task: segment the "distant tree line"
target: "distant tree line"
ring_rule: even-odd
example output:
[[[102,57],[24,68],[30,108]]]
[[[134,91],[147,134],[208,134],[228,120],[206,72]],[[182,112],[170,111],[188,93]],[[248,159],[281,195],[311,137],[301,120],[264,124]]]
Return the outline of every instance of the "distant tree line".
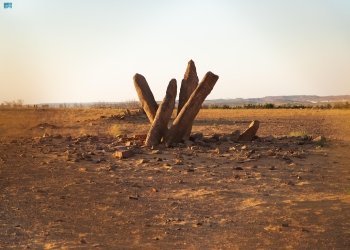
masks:
[[[140,109],[141,107],[141,105],[139,101],[133,100],[127,100],[129,101],[113,103],[105,102],[100,102],[92,104],[91,107],[96,108],[106,108],[123,109]]]
[[[19,107],[23,107],[24,101],[25,100],[19,99],[17,101],[13,101],[9,102],[10,101],[5,101],[1,103],[1,107],[11,107],[15,108]]]
[[[349,102],[336,102],[333,104],[329,104],[331,103],[325,104],[310,105],[298,104],[286,104],[276,105],[272,103],[258,104],[248,104],[232,106],[226,104],[221,106],[220,106],[216,104],[204,104],[202,105],[202,109],[350,109],[350,105]]]
[[[201,109],[350,109],[350,102],[336,102],[332,104],[329,103],[325,104],[308,105],[300,104],[288,104],[276,105],[272,103],[258,104],[230,105],[225,104],[221,106],[217,104],[203,104]],[[141,105],[139,101],[133,100],[128,101],[115,103],[109,102],[98,102],[91,105],[85,105],[82,103],[66,104],[68,103],[59,104],[57,108],[81,108],[85,107],[100,108],[129,109],[140,109]],[[21,98],[16,101],[5,101],[0,104],[0,108],[15,108],[32,107],[36,108],[40,107],[45,108],[53,107],[48,104],[36,105],[24,105],[24,102]]]

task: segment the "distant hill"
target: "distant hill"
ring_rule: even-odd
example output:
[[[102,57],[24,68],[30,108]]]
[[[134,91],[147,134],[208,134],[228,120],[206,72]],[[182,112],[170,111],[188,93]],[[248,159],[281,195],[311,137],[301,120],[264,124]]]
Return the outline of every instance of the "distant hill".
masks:
[[[245,98],[223,99],[219,99],[205,100],[205,104],[227,105],[232,106],[237,106],[247,104],[259,104],[272,103],[276,105],[287,104],[302,104],[307,105],[328,104],[328,103],[332,104],[336,102],[346,102],[346,101],[350,102],[350,95],[330,96],[303,95],[294,95],[290,96],[268,96],[260,98]]]
[[[238,106],[246,104],[259,104],[272,103],[276,105],[287,104],[294,104],[315,105],[328,104],[328,103],[332,104],[336,102],[350,102],[350,95],[328,96],[304,95],[293,95],[289,96],[268,96],[260,98],[245,98],[223,99],[217,99],[205,100],[204,104],[214,104],[220,106],[225,105],[234,106]],[[41,106],[44,105],[48,105],[51,107],[59,107],[60,105],[66,107],[92,106],[105,105],[103,104],[124,107],[126,107],[132,104],[134,105],[138,103],[137,101],[127,102],[97,102],[75,103],[41,103],[37,105]]]

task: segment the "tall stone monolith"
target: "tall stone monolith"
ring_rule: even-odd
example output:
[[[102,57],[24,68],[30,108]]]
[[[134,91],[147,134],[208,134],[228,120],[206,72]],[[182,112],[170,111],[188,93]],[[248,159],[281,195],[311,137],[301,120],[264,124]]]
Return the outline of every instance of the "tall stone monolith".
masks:
[[[174,121],[167,134],[165,137],[164,141],[168,146],[173,142],[181,142],[186,133],[189,124],[192,124],[200,109],[204,100],[210,93],[213,88],[219,77],[211,72],[207,72],[201,82],[197,87],[181,110],[180,112]]]
[[[175,100],[177,93],[177,84],[176,79],[172,79],[169,83],[165,96],[163,100],[158,109],[151,127],[148,133],[145,143],[146,146],[154,146],[160,143],[161,140],[165,135],[168,129],[168,124],[172,114],[175,104]]]
[[[133,78],[134,82],[135,89],[136,89],[140,102],[150,121],[152,123],[155,117],[158,107],[158,105],[155,100],[152,92],[150,89],[145,77],[140,74],[135,74]]]
[[[178,111],[177,113],[178,115],[181,111],[181,110],[188,100],[193,92],[196,88],[198,85],[199,80],[197,74],[195,65],[193,61],[194,60],[189,60],[187,68],[184,77],[181,83],[181,87],[179,97]],[[188,124],[188,127],[183,139],[188,140],[189,139],[192,128],[193,123],[189,123],[191,124]]]

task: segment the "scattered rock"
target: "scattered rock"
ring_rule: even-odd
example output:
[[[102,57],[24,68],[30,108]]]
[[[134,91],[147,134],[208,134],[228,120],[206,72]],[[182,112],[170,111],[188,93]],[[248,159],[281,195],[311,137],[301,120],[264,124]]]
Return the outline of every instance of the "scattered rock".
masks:
[[[147,134],[140,134],[138,135],[134,135],[133,138],[137,140],[146,140],[147,136]]]
[[[195,133],[190,136],[190,140],[195,141],[196,139],[201,140],[203,140],[203,133]]]
[[[227,152],[228,150],[228,149],[224,147],[219,147],[221,148],[217,148],[216,147],[215,152],[219,154],[223,154]]]
[[[183,161],[181,160],[183,159],[176,159],[175,161],[175,165],[184,165]]]
[[[233,131],[230,137],[231,141],[235,142],[239,142],[240,132],[239,130],[235,130],[234,133]]]
[[[152,154],[162,154],[162,151],[160,150],[154,149],[156,150],[152,150],[151,153]]]
[[[194,141],[197,145],[204,146],[207,144],[203,141],[198,139],[197,139]]]
[[[120,159],[124,158],[128,158],[134,156],[134,154],[133,150],[123,150],[121,151],[116,151],[113,155],[113,157],[120,158]]]
[[[264,140],[268,142],[270,142],[274,140],[274,136],[270,135],[264,138]]]
[[[219,139],[221,135],[221,134],[216,133],[214,134],[209,138],[216,140],[214,141],[219,141]]]
[[[140,159],[138,162],[141,164],[145,163],[149,163],[149,159]]]
[[[223,134],[225,135],[221,135],[219,138],[219,141],[226,142],[227,141],[231,141],[231,137],[230,139],[231,135],[227,134]]]
[[[266,153],[267,156],[276,156],[276,153],[272,150],[268,150]]]
[[[185,142],[184,140],[184,144],[186,147],[190,147],[195,143],[193,141],[187,140]]]
[[[314,140],[313,138],[313,142],[317,142],[326,141],[326,138],[323,136],[320,136],[316,137]]]
[[[207,143],[212,143],[218,141],[216,139],[212,138],[204,138],[203,141]]]
[[[234,147],[231,147],[230,146],[229,151],[235,151],[238,150]]]

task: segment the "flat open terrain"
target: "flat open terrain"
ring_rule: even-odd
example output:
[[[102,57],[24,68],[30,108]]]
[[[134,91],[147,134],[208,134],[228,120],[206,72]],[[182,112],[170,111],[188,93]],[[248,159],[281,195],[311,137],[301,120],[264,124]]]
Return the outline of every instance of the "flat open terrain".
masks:
[[[161,147],[154,149],[142,147],[143,141],[132,136],[146,133],[150,125],[145,115],[137,114],[121,118],[122,110],[88,109],[0,109],[0,248],[7,249],[240,249],[350,249],[350,111],[340,110],[201,110],[194,124],[192,132],[202,132],[205,138],[209,138],[215,133],[229,134],[237,129],[242,131],[247,128],[251,120],[260,120],[258,138],[251,142],[211,141],[199,146],[194,144],[188,147],[182,144],[169,148]],[[113,153],[123,147],[130,147],[136,154],[129,158],[122,159],[114,158]],[[323,135],[327,141],[315,142],[311,139]],[[274,135],[274,140],[263,140],[267,135]],[[309,137],[290,136],[306,133]]]

